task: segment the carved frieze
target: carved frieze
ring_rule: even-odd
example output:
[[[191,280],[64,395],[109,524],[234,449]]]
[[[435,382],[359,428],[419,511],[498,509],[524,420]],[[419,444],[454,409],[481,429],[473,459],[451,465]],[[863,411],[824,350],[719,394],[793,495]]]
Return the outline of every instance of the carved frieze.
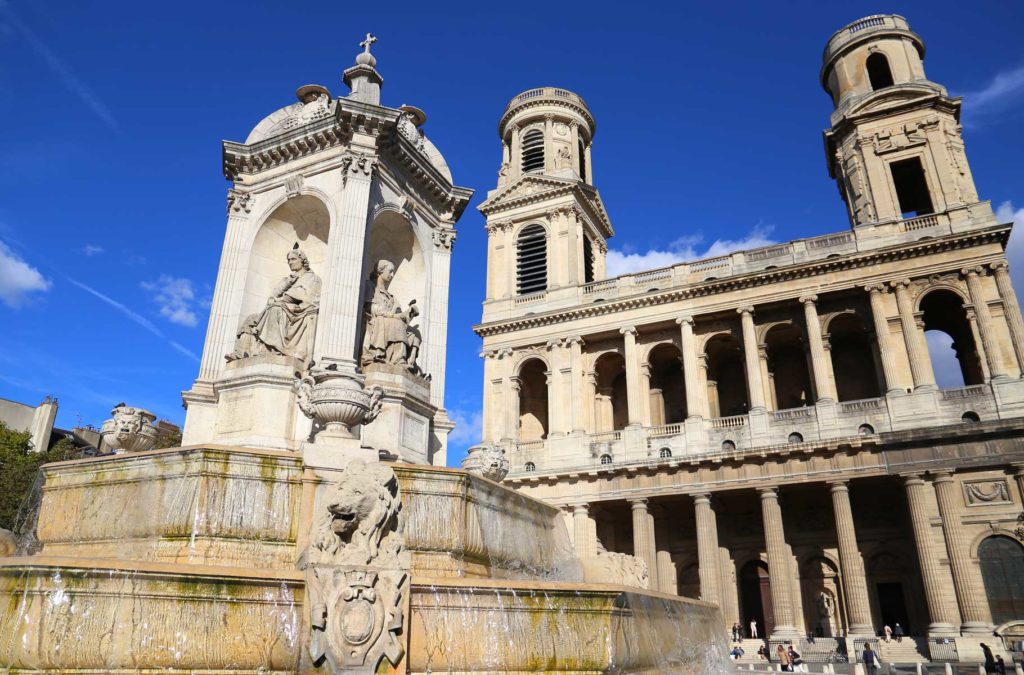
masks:
[[[1003,479],[995,479],[967,482],[963,484],[965,499],[968,506],[974,506],[1011,503],[1007,482]]]

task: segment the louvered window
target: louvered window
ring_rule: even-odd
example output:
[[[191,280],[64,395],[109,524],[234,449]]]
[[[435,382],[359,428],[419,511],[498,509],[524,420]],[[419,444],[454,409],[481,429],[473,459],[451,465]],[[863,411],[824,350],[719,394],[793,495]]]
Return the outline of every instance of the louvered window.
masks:
[[[584,142],[580,138],[578,145],[578,153],[580,170],[579,173],[581,180],[587,180],[586,171],[586,158]]]
[[[522,230],[518,238],[517,251],[517,286],[519,294],[526,294],[547,290],[547,262],[546,258],[547,236],[543,227],[539,225],[530,225]]]
[[[594,281],[594,270],[593,245],[589,236],[584,236],[583,248],[584,264],[584,283],[589,283]]]
[[[543,132],[537,128],[524,133],[522,140],[522,172],[532,172],[543,171],[544,167],[544,141]]]

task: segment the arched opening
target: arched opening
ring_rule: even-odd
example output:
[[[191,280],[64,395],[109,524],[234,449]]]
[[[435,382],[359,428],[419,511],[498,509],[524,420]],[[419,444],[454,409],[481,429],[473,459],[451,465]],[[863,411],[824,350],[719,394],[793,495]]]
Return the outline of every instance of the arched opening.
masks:
[[[584,141],[581,137],[578,142],[579,173],[579,175],[582,180],[586,180],[586,158]]]
[[[547,234],[544,228],[538,224],[526,226],[520,233],[517,240],[517,289],[519,294],[526,294],[547,290]]]
[[[524,466],[524,471],[528,472],[532,472],[536,471],[536,466],[534,462],[526,462]]]
[[[875,432],[874,428],[869,424],[861,424],[858,428],[858,435],[862,436],[873,435]]]
[[[887,625],[892,627],[899,623],[906,634],[918,627],[908,614],[908,599],[913,597],[914,588],[908,587],[906,583],[910,575],[903,560],[892,553],[882,552],[872,557],[867,563],[867,576],[875,610],[875,624],[881,626]]]
[[[987,598],[994,623],[998,625],[1010,621],[1024,619],[1024,546],[1010,538],[1005,536],[991,536],[982,541],[978,550],[978,557]]]
[[[625,361],[622,355],[613,352],[602,355],[595,364],[596,389],[595,406],[595,418],[597,431],[601,432],[624,429],[628,424],[629,417],[625,365]]]
[[[980,422],[980,418],[978,414],[972,411],[967,411],[962,414],[961,418],[961,422],[965,424],[972,424]]]
[[[940,388],[958,387],[983,384],[984,377],[972,329],[967,317],[962,298],[951,290],[941,289],[928,293],[921,301],[919,306],[923,316],[925,336],[936,382]]]
[[[818,637],[837,637],[843,634],[842,617],[843,613],[840,609],[841,595],[838,569],[832,561],[822,556],[814,556],[804,563],[801,575],[801,585],[805,622],[809,632]]]
[[[838,401],[847,401],[881,397],[881,389],[874,345],[869,331],[863,319],[857,314],[842,314],[831,321],[828,325],[832,366]]]
[[[594,259],[593,244],[590,236],[584,234],[583,241],[584,282],[587,283],[594,281]]]
[[[801,443],[805,440],[800,432],[791,432],[788,437],[788,442],[792,444]]]
[[[707,360],[708,384],[708,398],[712,417],[722,417],[744,414],[749,410],[749,403],[743,359],[743,354],[741,342],[730,334],[719,334],[711,338],[704,347]]]
[[[611,455],[607,454],[602,454],[600,457],[600,464],[605,465],[609,465],[613,463],[613,459]]]
[[[650,368],[650,392],[651,422],[654,426],[683,422],[687,416],[684,384],[680,351],[672,344],[662,344],[653,348],[648,357]]]
[[[765,337],[766,351],[768,371],[775,399],[774,404],[776,410],[800,407],[810,405],[813,401],[811,386],[803,338],[798,329],[791,324],[780,324],[770,328]]]
[[[544,139],[543,132],[539,129],[532,129],[523,133],[522,140],[522,172],[539,172],[544,170],[545,159],[544,154]]]
[[[263,310],[273,290],[290,273],[286,257],[296,242],[308,258],[311,270],[323,280],[327,278],[327,245],[330,226],[330,215],[325,205],[317,197],[302,195],[288,200],[278,207],[261,226],[252,245],[242,303],[240,319]]]
[[[522,365],[519,372],[520,386],[519,398],[520,396],[519,441],[524,442],[546,439],[548,434],[548,405],[547,368],[543,361],[536,359],[530,359]]]
[[[870,83],[872,90],[876,90],[894,85],[894,80],[887,57],[880,52],[875,52],[868,57],[866,61],[866,67]]]
[[[747,632],[748,637],[752,637],[751,632],[751,623],[755,621],[759,638],[766,638],[774,630],[775,622],[771,594],[769,572],[766,563],[759,560],[753,560],[745,564],[741,569],[739,578],[740,611],[743,618],[743,625]]]
[[[736,450],[736,446],[734,441],[727,439],[722,442],[721,447],[722,451],[728,452]]]
[[[663,459],[672,457],[672,453],[670,448],[664,447],[659,450],[659,457]]]

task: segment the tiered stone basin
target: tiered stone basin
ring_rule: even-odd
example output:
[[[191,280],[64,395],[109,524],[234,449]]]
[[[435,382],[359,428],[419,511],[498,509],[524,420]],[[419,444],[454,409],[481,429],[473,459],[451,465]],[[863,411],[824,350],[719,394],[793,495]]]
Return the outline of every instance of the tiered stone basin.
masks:
[[[304,467],[295,453],[221,447],[193,447],[52,464],[45,467],[34,555],[0,559],[0,672],[314,672],[303,645],[310,624],[304,602],[302,555],[319,493],[330,485],[331,473]],[[583,583],[568,548],[564,522],[558,509],[459,470],[395,463],[403,505],[406,543],[411,552],[412,589],[406,625],[407,654],[402,672],[538,672],[565,673],[710,671],[723,646],[718,609],[706,603],[616,586]]]

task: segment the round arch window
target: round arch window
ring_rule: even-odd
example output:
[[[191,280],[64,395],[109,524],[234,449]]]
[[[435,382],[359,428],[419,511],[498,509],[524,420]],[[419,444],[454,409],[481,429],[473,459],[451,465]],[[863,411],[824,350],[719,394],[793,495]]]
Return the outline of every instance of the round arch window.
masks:
[[[536,471],[536,466],[534,462],[526,462],[524,466],[524,470],[527,472],[532,472]]]
[[[672,451],[666,447],[659,450],[659,458],[668,458],[672,457]]]
[[[600,464],[605,465],[612,464],[613,460],[612,456],[608,454],[604,454],[600,456]]]

